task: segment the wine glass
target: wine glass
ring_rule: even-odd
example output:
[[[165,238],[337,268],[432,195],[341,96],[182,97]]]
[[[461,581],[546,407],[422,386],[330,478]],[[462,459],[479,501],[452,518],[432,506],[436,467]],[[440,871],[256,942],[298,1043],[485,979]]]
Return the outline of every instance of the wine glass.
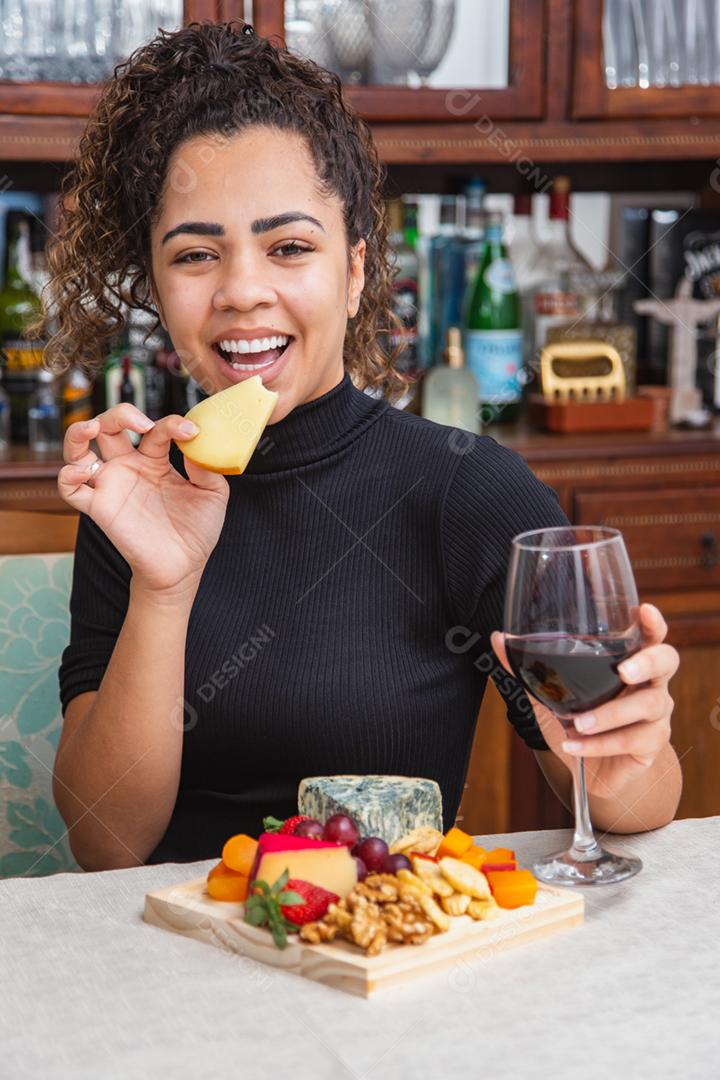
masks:
[[[525,689],[557,715],[565,729],[571,728],[573,718],[616,697],[625,687],[617,671],[619,664],[642,647],[637,589],[622,535],[617,529],[598,526],[561,526],[521,533],[512,540],[505,605],[505,646],[512,670]],[[534,865],[533,872],[540,879],[551,884],[579,886],[616,883],[637,873],[643,864],[635,857],[615,855],[601,848],[594,836],[590,820],[585,779],[584,759],[580,756],[573,771],[574,833],[571,849],[548,856]]]

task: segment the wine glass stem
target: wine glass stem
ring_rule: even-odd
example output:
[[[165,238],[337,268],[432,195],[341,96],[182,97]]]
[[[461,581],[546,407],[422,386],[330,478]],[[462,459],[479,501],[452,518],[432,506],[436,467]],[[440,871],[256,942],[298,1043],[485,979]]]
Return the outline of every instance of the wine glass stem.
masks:
[[[571,857],[578,861],[591,861],[596,859],[603,853],[594,836],[589,810],[585,777],[584,759],[582,757],[577,760],[576,768],[573,772],[573,795],[575,823],[573,842],[570,852]]]

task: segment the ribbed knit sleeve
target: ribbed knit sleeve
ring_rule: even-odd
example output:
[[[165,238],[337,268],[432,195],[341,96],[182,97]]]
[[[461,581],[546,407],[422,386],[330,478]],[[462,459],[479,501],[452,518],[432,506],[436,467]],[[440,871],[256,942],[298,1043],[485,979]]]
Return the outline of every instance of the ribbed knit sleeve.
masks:
[[[508,718],[529,747],[542,750],[548,747],[537,724],[531,704],[519,682],[504,671],[490,645],[490,632],[503,629],[506,580],[512,537],[531,529],[569,524],[553,490],[537,479],[520,455],[498,444],[492,437],[479,436],[470,444],[458,444],[464,449],[447,490],[442,517],[442,540],[447,586],[451,608],[456,622],[455,643],[463,643],[478,670],[492,677],[507,706]]]
[[[71,630],[70,641],[63,653],[59,670],[60,696],[63,716],[70,700],[82,692],[98,689],[109,662],[126,615],[129,601],[130,567],[101,529],[85,513],[80,515],[73,569],[73,578],[70,602]]]

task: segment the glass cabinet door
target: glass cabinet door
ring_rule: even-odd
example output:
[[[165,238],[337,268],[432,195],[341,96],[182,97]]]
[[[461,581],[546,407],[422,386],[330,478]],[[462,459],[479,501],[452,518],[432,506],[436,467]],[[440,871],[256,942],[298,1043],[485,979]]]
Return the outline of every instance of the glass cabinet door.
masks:
[[[469,87],[502,89],[508,87],[509,0],[285,0],[284,34],[287,47],[337,72],[347,85],[451,88]]]
[[[574,117],[582,119],[611,117],[720,116],[720,0],[597,0],[582,3],[576,0],[576,16]]]
[[[35,83],[58,82],[80,85],[101,83],[109,76],[114,66],[129,56],[136,47],[153,36],[159,27],[172,30],[183,24],[183,0],[0,0],[0,80],[16,83]]]
[[[348,99],[370,120],[426,120],[471,119],[488,116],[538,119],[543,113],[543,0],[283,0],[254,0],[251,14],[258,33],[281,36],[288,48],[338,73],[347,87]]]

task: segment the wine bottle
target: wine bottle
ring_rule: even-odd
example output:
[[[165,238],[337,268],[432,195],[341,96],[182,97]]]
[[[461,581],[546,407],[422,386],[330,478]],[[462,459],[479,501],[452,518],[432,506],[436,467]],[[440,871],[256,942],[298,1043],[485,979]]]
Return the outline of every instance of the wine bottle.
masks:
[[[388,203],[388,214],[390,229],[389,243],[395,255],[395,274],[393,280],[394,302],[394,311],[403,326],[390,335],[390,343],[392,347],[403,346],[397,362],[398,370],[414,377],[418,374],[418,352],[417,348],[418,326],[418,258],[414,248],[407,243],[404,230],[405,224],[402,200],[394,199]]]
[[[22,336],[25,326],[39,311],[39,301],[32,284],[29,216],[23,211],[9,210],[6,219],[6,241],[3,280],[0,296],[0,350],[4,367],[4,384],[10,400],[11,432],[12,442],[27,443],[29,439],[28,418],[29,399],[37,388],[38,373],[42,367],[43,342],[30,341]]]
[[[59,454],[62,447],[62,427],[61,408],[55,388],[55,375],[50,371],[43,368],[37,373],[37,388],[30,398],[28,412],[29,445],[34,452]]]

